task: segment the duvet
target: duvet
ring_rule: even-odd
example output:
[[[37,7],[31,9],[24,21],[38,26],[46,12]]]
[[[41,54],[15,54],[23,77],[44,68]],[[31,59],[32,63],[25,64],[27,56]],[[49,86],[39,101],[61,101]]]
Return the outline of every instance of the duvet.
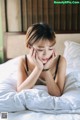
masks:
[[[16,60],[12,60],[8,62],[3,64],[4,65],[0,65],[0,99],[0,112],[5,112],[5,111],[9,112],[13,112],[25,110],[30,110],[39,112],[50,113],[56,114],[67,113],[76,113],[80,114],[80,71],[76,71],[70,72],[70,73],[66,75],[66,81],[64,89],[64,92],[62,96],[58,97],[52,96],[48,94],[46,86],[40,85],[35,86],[33,89],[28,89],[22,90],[20,93],[16,92],[16,88],[17,72],[17,66],[18,60],[19,58],[14,59]]]

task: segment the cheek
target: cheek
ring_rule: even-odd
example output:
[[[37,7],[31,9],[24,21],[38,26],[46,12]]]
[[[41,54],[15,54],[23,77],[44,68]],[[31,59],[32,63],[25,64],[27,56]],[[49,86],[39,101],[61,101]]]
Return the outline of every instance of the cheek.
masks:
[[[52,49],[51,51],[48,51],[48,55],[51,56],[53,53]]]
[[[38,52],[38,55],[41,59],[43,55],[43,52]]]

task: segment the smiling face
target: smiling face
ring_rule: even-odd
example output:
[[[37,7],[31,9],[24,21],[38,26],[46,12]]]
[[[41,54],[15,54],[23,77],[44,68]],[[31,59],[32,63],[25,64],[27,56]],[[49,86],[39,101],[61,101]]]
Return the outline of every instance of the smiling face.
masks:
[[[34,48],[38,51],[38,55],[40,59],[41,59],[43,63],[45,63],[49,60],[53,53],[54,54],[55,53],[54,44],[55,44],[54,41],[45,40],[41,40],[39,41],[34,44],[33,45]]]

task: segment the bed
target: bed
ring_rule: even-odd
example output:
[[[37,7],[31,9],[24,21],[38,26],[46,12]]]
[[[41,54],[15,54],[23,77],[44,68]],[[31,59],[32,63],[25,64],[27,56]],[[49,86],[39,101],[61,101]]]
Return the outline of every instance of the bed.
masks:
[[[72,34],[56,34],[56,39],[57,43],[55,46],[55,48],[58,52],[58,54],[61,54],[66,58],[67,62],[66,78],[67,80],[64,91],[64,95],[60,98],[54,97],[54,98],[48,95],[46,89],[41,86],[33,87],[35,88],[31,91],[32,90],[25,90],[20,93],[16,95],[16,87],[17,73],[16,75],[18,60],[21,59],[19,58],[24,56],[25,52],[28,53],[28,49],[26,49],[25,44],[25,33],[5,33],[4,46],[4,51],[5,63],[1,64],[0,67],[0,112],[1,112],[0,116],[1,116],[0,120],[1,120],[2,116],[3,113],[8,115],[7,118],[9,120],[36,120],[60,120],[64,119],[65,120],[80,120],[80,94],[79,96],[80,92],[80,62],[79,64],[80,58],[80,34],[76,33]],[[23,102],[25,97],[27,100],[25,103],[27,107],[26,106],[26,110]],[[35,96],[35,99],[34,100],[34,96]],[[36,98],[37,99],[37,102],[36,102]],[[46,103],[45,105],[43,104]],[[32,97],[32,101],[31,99]],[[22,98],[22,102],[21,100]]]

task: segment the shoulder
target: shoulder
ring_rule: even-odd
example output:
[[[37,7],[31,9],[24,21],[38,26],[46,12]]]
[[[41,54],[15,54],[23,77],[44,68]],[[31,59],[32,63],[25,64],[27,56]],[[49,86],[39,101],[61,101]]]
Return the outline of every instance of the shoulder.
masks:
[[[60,62],[62,62],[66,63],[66,60],[64,56],[60,55]]]
[[[20,58],[19,59],[19,63],[18,61],[19,65],[19,68],[21,68],[25,66],[25,56],[24,56]]]
[[[60,55],[59,67],[66,66],[66,60],[64,56]]]

